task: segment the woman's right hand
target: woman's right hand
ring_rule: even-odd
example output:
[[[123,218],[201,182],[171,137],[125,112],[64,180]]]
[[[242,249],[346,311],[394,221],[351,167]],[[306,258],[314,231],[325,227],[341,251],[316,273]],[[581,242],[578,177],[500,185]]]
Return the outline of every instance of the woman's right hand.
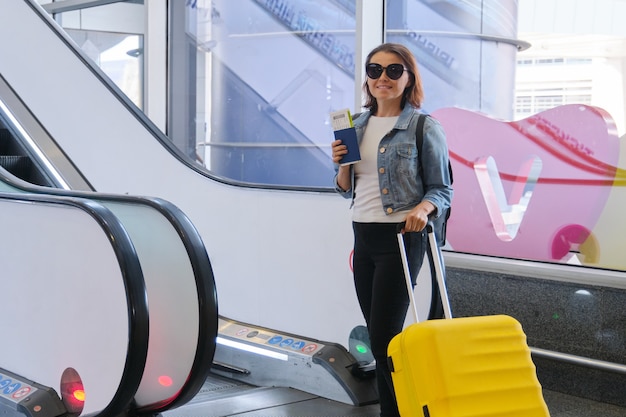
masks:
[[[331,143],[332,151],[332,158],[333,162],[338,164],[343,157],[344,155],[348,153],[347,146],[342,144],[342,140],[336,140]]]

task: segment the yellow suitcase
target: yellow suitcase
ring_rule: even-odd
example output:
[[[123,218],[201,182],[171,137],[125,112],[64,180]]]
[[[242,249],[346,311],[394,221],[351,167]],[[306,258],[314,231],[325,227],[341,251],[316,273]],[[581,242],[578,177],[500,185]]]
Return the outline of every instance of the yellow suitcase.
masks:
[[[515,318],[502,315],[432,320],[410,325],[389,343],[388,353],[395,393],[401,417],[545,417],[549,415],[521,325]]]
[[[432,227],[428,227],[431,268],[437,279],[445,313],[446,319],[419,322],[409,278],[407,284],[416,323],[410,325],[392,339],[388,347],[388,360],[399,410],[402,417],[550,417],[521,324],[512,317],[504,315],[452,318],[446,291],[442,258],[432,233]],[[408,272],[402,238],[398,236],[406,272]]]

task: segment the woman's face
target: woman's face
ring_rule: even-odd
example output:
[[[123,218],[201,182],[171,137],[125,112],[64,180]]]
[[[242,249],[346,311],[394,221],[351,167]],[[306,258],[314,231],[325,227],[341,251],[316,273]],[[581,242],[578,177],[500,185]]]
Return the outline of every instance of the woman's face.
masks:
[[[409,85],[410,79],[409,73],[405,70],[399,79],[393,80],[389,77],[385,69],[379,78],[373,79],[368,76],[367,81],[367,85],[372,96],[376,99],[379,106],[392,104],[400,107],[404,90]],[[368,63],[373,64],[378,64],[385,68],[393,64],[399,64],[404,67],[404,63],[400,57],[394,53],[381,51],[373,55]]]

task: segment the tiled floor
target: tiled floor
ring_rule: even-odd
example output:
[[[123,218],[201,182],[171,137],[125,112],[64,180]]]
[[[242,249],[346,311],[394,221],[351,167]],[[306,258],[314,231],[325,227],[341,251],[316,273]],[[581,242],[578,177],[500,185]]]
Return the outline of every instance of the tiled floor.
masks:
[[[378,417],[379,413],[377,404],[358,407],[347,405],[288,388],[260,388],[210,377],[200,393],[188,403],[178,408],[161,413],[159,417],[350,417]],[[626,417],[626,408],[596,402],[552,391],[544,391],[544,398],[549,409],[551,417]],[[25,415],[5,406],[0,401],[0,417],[21,417]]]
[[[298,391],[285,388],[255,388],[237,384],[232,384],[220,393],[219,380],[210,377],[206,384],[207,390],[202,390],[188,405],[163,413],[163,417],[223,417],[227,416],[232,417],[378,417],[379,413],[377,404],[357,407],[331,401]],[[544,398],[549,409],[551,417],[626,417],[626,408],[605,404],[552,391],[544,391]]]
[[[594,401],[571,396],[553,391],[544,391],[544,398],[549,409],[551,417],[626,417],[626,408],[620,407],[614,405],[601,403]]]

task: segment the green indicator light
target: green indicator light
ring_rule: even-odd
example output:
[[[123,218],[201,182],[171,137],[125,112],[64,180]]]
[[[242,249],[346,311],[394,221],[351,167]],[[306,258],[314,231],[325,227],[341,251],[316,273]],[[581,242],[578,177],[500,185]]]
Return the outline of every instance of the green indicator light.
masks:
[[[366,353],[368,351],[367,347],[364,346],[359,344],[359,345],[356,346],[356,350],[360,353]]]
[[[552,317],[554,319],[559,319],[560,317],[561,316],[557,313],[554,313]]]

